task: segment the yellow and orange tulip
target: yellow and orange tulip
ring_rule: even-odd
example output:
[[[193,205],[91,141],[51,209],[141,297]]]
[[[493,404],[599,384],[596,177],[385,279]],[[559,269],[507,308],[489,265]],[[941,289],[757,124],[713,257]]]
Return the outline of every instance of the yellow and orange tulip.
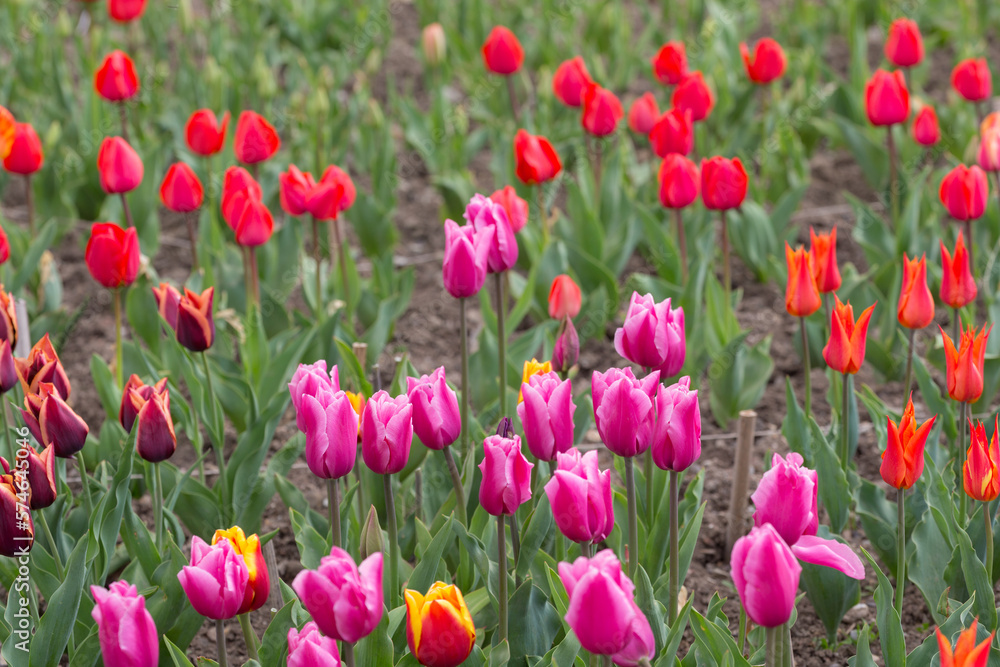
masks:
[[[426,595],[407,589],[405,595],[407,618],[407,641],[411,652],[420,664],[426,667],[455,667],[465,661],[475,644],[476,631],[472,618],[461,592],[456,586],[438,581],[433,584]]]

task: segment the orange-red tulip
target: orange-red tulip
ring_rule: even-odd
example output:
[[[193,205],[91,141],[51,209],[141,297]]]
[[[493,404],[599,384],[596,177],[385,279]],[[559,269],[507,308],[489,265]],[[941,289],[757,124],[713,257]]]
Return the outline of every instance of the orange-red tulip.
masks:
[[[651,60],[654,75],[661,84],[668,85],[676,85],[688,74],[688,67],[684,43],[675,41],[665,43]]]
[[[568,274],[561,274],[552,281],[548,301],[550,318],[561,319],[565,317],[572,318],[576,317],[581,307],[581,289]]]
[[[842,374],[856,374],[860,369],[864,361],[867,332],[875,303],[863,311],[856,321],[854,320],[853,309],[850,303],[843,304],[835,294],[835,306],[831,316],[831,333],[829,341],[823,350],[823,356],[829,367]]]
[[[933,426],[936,416],[930,418],[918,427],[915,419],[913,402],[910,397],[898,426],[890,417],[888,421],[888,438],[886,450],[882,454],[880,473],[885,482],[896,489],[907,489],[913,486],[922,473],[924,466],[924,450],[926,441]]]
[[[961,402],[972,403],[978,400],[983,392],[984,380],[983,372],[987,341],[992,329],[992,325],[987,329],[985,324],[978,334],[972,324],[968,329],[961,327],[961,334],[958,349],[945,331],[941,328],[945,351],[947,383],[949,396],[954,400]]]
[[[810,227],[810,238],[811,242],[810,253],[812,257],[814,276],[820,293],[828,293],[836,291],[840,286],[842,281],[837,261],[836,250],[836,227],[834,227],[828,235],[818,234]]]
[[[40,140],[32,125],[25,123],[15,123],[10,132],[10,141],[7,154],[3,160],[4,169],[9,172],[24,175],[29,175],[38,171],[44,165],[44,154]]]
[[[407,642],[416,661],[426,667],[455,667],[465,661],[475,644],[475,627],[471,615],[460,590],[456,586],[438,581],[432,585],[426,596],[415,590],[405,589]]]
[[[949,251],[942,241],[940,242],[942,261],[942,280],[939,294],[942,301],[953,308],[960,308],[975,300],[977,293],[977,286],[971,271],[969,254],[964,242],[963,233],[959,232],[953,255]]]
[[[912,130],[913,136],[916,142],[924,146],[932,146],[940,140],[940,130],[938,118],[933,107],[926,105],[918,112],[913,123]]]
[[[792,315],[798,317],[808,317],[817,311],[822,304],[820,294],[815,280],[811,254],[801,246],[794,251],[786,241],[785,253],[788,273],[785,298],[786,310]]]
[[[0,105],[0,160],[5,159],[10,152],[14,138],[16,122],[12,113],[4,107]]]
[[[925,327],[933,321],[934,315],[934,301],[927,284],[926,273],[926,258],[924,254],[918,259],[909,259],[904,252],[903,278],[897,313],[898,320],[902,326],[911,329],[920,329]]]
[[[938,642],[941,667],[986,667],[990,654],[990,648],[995,632],[981,643],[976,645],[978,619],[974,619],[972,625],[967,629],[961,632],[957,641],[953,647],[949,639],[942,634],[939,628],[935,629]]]
[[[987,440],[984,426],[981,421],[971,428],[971,436],[963,471],[963,483],[965,492],[973,499],[984,502],[990,502],[1000,496],[1000,447],[998,447],[998,426],[996,420],[992,440]]]

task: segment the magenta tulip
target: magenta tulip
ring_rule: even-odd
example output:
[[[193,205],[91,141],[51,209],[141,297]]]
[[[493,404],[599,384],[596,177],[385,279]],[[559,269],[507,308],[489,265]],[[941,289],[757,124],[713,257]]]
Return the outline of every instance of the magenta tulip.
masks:
[[[644,368],[658,369],[663,377],[668,377],[677,373],[683,365],[686,353],[685,322],[683,308],[671,308],[670,298],[658,303],[648,294],[640,296],[638,292],[633,292],[623,325],[615,334],[615,349],[622,357]]]
[[[568,374],[571,368],[576,365],[579,359],[580,343],[578,334],[571,318],[566,317],[565,324],[562,332],[556,340],[551,357],[551,365],[553,370],[564,375]]]
[[[322,665],[330,665],[339,666],[341,662],[336,640],[322,635],[318,626],[313,620],[306,623],[301,631],[294,627],[290,628],[287,634],[288,652],[287,667],[318,667]]]
[[[568,539],[580,543],[597,543],[607,538],[614,526],[614,513],[610,470],[599,471],[597,451],[592,451],[582,454],[574,447],[556,455],[557,467],[545,489],[557,527]]]
[[[479,498],[480,503],[485,511],[493,516],[510,515],[514,514],[520,505],[531,498],[531,470],[534,466],[521,453],[521,440],[519,436],[507,437],[499,434],[487,437],[484,441],[484,459],[479,465],[482,475]]]
[[[503,206],[487,197],[480,194],[475,194],[467,206],[463,216],[476,232],[488,230],[490,238],[490,248],[488,260],[488,272],[493,273],[499,273],[510,269],[516,264],[518,256],[518,246],[514,230]]]
[[[568,451],[574,443],[574,426],[573,417],[576,407],[572,399],[572,385],[569,379],[562,381],[554,371],[542,374],[533,374],[522,384],[521,391],[524,400],[517,407],[517,414],[523,426],[524,438],[531,453],[540,460],[551,461],[555,459],[557,454]]]
[[[604,444],[615,454],[625,457],[631,457],[644,452],[650,446],[655,417],[653,402],[659,380],[659,371],[655,371],[638,381],[630,368],[621,369],[613,368],[604,373],[595,371],[592,376],[592,396],[597,430]]]
[[[338,369],[335,364],[328,373],[326,360],[320,360],[312,364],[300,364],[291,379],[288,386],[292,401],[297,413],[297,423],[299,430],[305,433],[306,429],[300,409],[301,402],[306,395],[315,397],[320,390],[324,390],[330,393],[334,393],[340,390]]]
[[[701,417],[697,390],[690,390],[690,377],[684,376],[675,384],[668,387],[659,384],[655,400],[656,420],[652,438],[651,451],[654,464],[664,470],[679,472],[686,470],[697,460],[701,452]]]
[[[315,394],[302,394],[296,418],[301,420],[306,439],[305,455],[308,466],[312,473],[322,479],[338,479],[347,475],[352,471],[356,461],[359,426],[358,415],[345,391],[333,391],[331,387],[320,387]]]
[[[355,642],[371,633],[381,620],[383,612],[383,592],[382,588],[383,556],[380,551],[374,553],[357,566],[351,556],[343,550],[334,546],[329,556],[322,558],[320,566],[315,570],[303,570],[295,577],[292,586],[319,629],[325,635],[339,641]]]
[[[192,539],[191,564],[182,568],[178,575],[178,579],[194,609],[201,615],[211,619],[222,620],[235,618],[243,602],[249,577],[249,570],[243,557],[237,553],[228,539],[223,539],[214,545],[210,545],[196,535]]]
[[[771,524],[766,524],[761,527],[754,527],[749,534],[738,539],[733,547],[731,558],[731,574],[738,593],[749,618],[756,624],[768,628],[780,626],[788,621],[793,610],[801,572],[801,567],[791,550]]]
[[[445,250],[442,271],[445,288],[454,298],[464,298],[476,295],[483,285],[487,271],[493,235],[489,229],[476,230],[471,224],[462,226],[451,220],[445,220]]]
[[[406,394],[393,398],[385,391],[379,391],[370,398],[365,405],[361,424],[363,461],[372,471],[381,474],[393,474],[399,472],[407,465],[413,434],[412,414],[414,408],[409,404]]]
[[[138,594],[136,587],[123,580],[110,583],[107,589],[97,586],[89,587],[95,602],[91,614],[98,627],[98,638],[104,667],[157,667],[159,656],[159,634],[151,615],[145,606],[145,599]]]
[[[457,395],[448,385],[445,375],[445,370],[443,366],[436,369],[429,375],[424,375],[419,378],[407,377],[407,397],[412,407],[412,416],[413,430],[423,444],[430,449],[441,450],[455,442],[461,433],[461,419]]]

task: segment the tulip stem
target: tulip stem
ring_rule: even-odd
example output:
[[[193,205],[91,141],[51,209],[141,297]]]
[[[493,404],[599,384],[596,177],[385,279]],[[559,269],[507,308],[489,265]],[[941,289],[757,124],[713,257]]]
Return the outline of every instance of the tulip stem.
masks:
[[[122,202],[123,210],[127,228],[131,228],[135,226],[133,219],[127,200],[126,193],[122,192],[124,193],[120,193],[120,197]]]
[[[252,291],[253,304],[259,306],[260,302],[260,293],[258,269],[255,246],[248,247],[249,266]]]
[[[745,656],[747,631],[747,615],[745,607],[740,600],[739,626],[738,633],[738,645],[741,655]]]
[[[399,548],[396,515],[392,485],[392,479],[390,474],[384,474],[383,483],[389,538],[389,591],[390,610],[398,606],[398,568]]]
[[[683,222],[682,209],[676,208],[674,213],[676,224],[676,232],[681,264],[683,282],[686,282],[688,278],[688,266],[686,242],[684,223]]]
[[[78,451],[75,455],[81,478],[82,488],[82,494],[84,498],[84,503],[88,516],[93,516],[93,502],[90,494],[89,481],[89,477],[87,473],[82,451]]]
[[[245,613],[238,616],[239,622],[244,636],[249,658],[252,660],[258,660],[258,639],[250,621],[249,613]]]
[[[601,659],[602,667],[612,667],[612,660],[610,655],[602,655],[602,661]]]
[[[594,544],[591,542],[582,542],[581,545],[581,552],[583,556],[589,559],[593,556]],[[561,531],[557,535],[557,543],[562,536]],[[556,560],[561,560],[562,558],[561,554],[559,554]]]
[[[723,257],[723,281],[727,302],[728,303],[730,299],[731,287],[730,258],[727,218],[725,210],[720,211],[721,219],[721,241]]]
[[[158,551],[163,555],[163,491],[161,470],[159,462],[153,463],[154,473],[154,491],[153,495],[154,511],[155,533],[155,543]]]
[[[322,287],[320,267],[321,263],[321,249],[319,239],[319,222],[313,215],[312,220],[313,255],[315,266],[315,282],[316,316],[317,320],[321,319],[323,310],[322,303]]]
[[[122,132],[122,137],[127,143],[129,140],[128,126],[127,119],[127,109],[124,101],[120,101],[117,105],[119,110],[119,114]]]
[[[216,631],[217,653],[219,667],[228,667],[228,660],[226,644],[224,621],[221,619],[216,619]]]
[[[198,234],[196,228],[199,215],[199,209],[184,214],[188,233],[191,246],[193,271],[197,271],[199,267],[199,262],[197,250],[197,240]]]
[[[219,472],[217,484],[222,484],[222,497],[225,514],[228,518],[231,509],[229,499],[228,480],[224,449],[225,438],[224,431],[224,417],[220,420],[223,427],[219,442],[212,442],[216,455]],[[214,392],[211,372],[206,352],[200,352],[206,377],[207,393],[208,399],[211,404],[213,422],[215,423],[218,406]]]
[[[593,143],[594,151],[594,167],[595,189],[595,214],[598,220],[601,220],[601,195],[602,163],[602,149],[601,138],[596,138]]]
[[[32,178],[30,174],[24,175],[25,183],[25,190],[29,229],[32,239],[35,235],[35,210],[33,193]]]
[[[783,624],[773,629],[774,633],[773,639],[774,649],[773,663],[775,667],[783,667],[784,663],[784,626]]]
[[[959,464],[957,470],[957,480],[956,484],[959,489],[963,489],[963,479],[965,463],[966,463],[968,442],[967,435],[966,426],[969,420],[969,404],[962,401],[961,406],[959,452]],[[960,511],[961,525],[964,527],[967,517],[967,495],[964,491],[959,493],[960,499]]]
[[[972,235],[972,231],[971,220],[966,220],[963,222],[964,230],[964,234],[969,255],[969,270],[973,277],[973,282],[975,282],[976,274],[976,266],[974,260],[974,243]],[[972,303],[974,311],[976,307],[976,300],[974,299]],[[973,322],[975,322],[975,318],[973,316]]]
[[[812,396],[811,385],[811,365],[809,345],[806,327],[806,318],[800,317],[800,327],[805,393],[804,405],[807,422],[811,415],[811,400]]]
[[[892,129],[892,125],[887,125],[887,144],[889,156],[890,180],[890,197],[891,225],[893,229],[898,229],[899,203],[899,194],[897,186],[897,171],[895,143]]]
[[[342,287],[344,300],[345,319],[350,324],[351,302],[350,287],[348,277],[348,268],[346,258],[346,247],[341,237],[340,226],[340,220],[334,219],[329,223],[334,235],[334,241],[337,247],[339,269],[341,276]]]
[[[903,595],[906,581],[905,534],[905,489],[900,488],[897,493],[897,568],[896,577],[897,587],[895,593],[895,607],[898,615],[902,619],[902,613]]]
[[[442,451],[446,461],[455,491],[456,497],[456,509],[459,520],[463,526],[467,526],[467,519],[466,500],[461,477],[450,446],[446,446]],[[465,399],[463,395],[463,404]]]
[[[643,471],[645,476],[646,496],[645,514],[647,531],[652,530],[654,518],[653,487],[653,472],[654,468],[652,460],[651,448],[648,448],[644,455]]]
[[[670,495],[669,518],[670,525],[669,550],[669,597],[670,606],[668,610],[669,627],[673,628],[677,618],[678,610],[679,577],[678,546],[679,517],[678,508],[679,495],[678,482],[679,472],[672,470],[669,473],[669,491]]]
[[[626,457],[625,468],[628,515],[628,553],[626,554],[629,576],[634,577],[638,561],[638,531],[634,469],[634,457]]]
[[[35,515],[38,519],[50,547],[56,568],[58,578],[61,582],[64,577],[64,571],[57,544],[46,519],[44,511],[38,510]]]
[[[342,643],[341,656],[346,667],[355,667],[354,647],[353,642],[343,641]]]
[[[471,444],[469,437],[469,383],[468,360],[467,319],[467,309],[466,298],[459,298],[460,314],[460,342],[461,364],[461,427],[462,447],[467,457],[472,455]]]
[[[777,667],[775,657],[776,659],[776,628],[772,627],[767,627],[765,633],[765,667]]]
[[[542,236],[542,246],[543,250],[548,247],[550,233],[547,214],[544,201],[544,194],[542,184],[536,185],[537,208],[538,206],[540,224]]]
[[[511,75],[505,76],[508,93],[509,101],[515,121],[519,121],[519,115],[516,94],[512,77]]]
[[[782,625],[783,642],[782,663],[784,667],[793,667],[794,661],[792,652],[791,633],[791,626],[790,621]]]
[[[328,501],[331,528],[332,546],[341,548],[342,537],[339,496],[337,486],[337,480],[331,478],[326,480],[327,484]]]
[[[499,588],[498,601],[499,605],[498,616],[498,624],[499,642],[506,640],[508,635],[508,622],[507,609],[508,603],[507,584],[507,559],[504,515],[497,515],[497,536]]]
[[[499,416],[502,420],[507,414],[506,389],[506,341],[504,289],[502,273],[498,272],[494,274],[496,292],[497,308],[498,363],[499,369]]]
[[[121,294],[123,288],[119,287],[114,290],[113,303],[115,330],[115,341],[116,345],[115,350],[115,375],[118,388],[124,388],[122,328],[122,298]]]
[[[508,520],[511,532],[513,556],[514,557],[515,577],[515,583],[516,587],[519,587],[521,583],[521,579],[517,574],[517,567],[519,563],[520,549],[520,541],[516,515],[509,515]]]
[[[905,403],[910,396],[912,377],[912,370],[914,349],[915,329],[908,329],[908,349],[904,383],[904,389],[903,400],[905,409]]]
[[[845,473],[848,471],[850,454],[849,449],[849,413],[850,387],[848,374],[842,374],[842,397],[840,435],[840,450],[842,467]]]

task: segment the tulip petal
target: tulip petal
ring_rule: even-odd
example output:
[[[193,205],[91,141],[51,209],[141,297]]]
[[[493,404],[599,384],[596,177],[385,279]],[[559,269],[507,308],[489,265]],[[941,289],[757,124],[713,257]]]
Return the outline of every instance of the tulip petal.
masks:
[[[805,562],[828,567],[835,569],[854,579],[861,580],[865,578],[864,568],[860,559],[849,546],[832,539],[826,539],[816,536],[803,536],[791,548],[796,557]]]

